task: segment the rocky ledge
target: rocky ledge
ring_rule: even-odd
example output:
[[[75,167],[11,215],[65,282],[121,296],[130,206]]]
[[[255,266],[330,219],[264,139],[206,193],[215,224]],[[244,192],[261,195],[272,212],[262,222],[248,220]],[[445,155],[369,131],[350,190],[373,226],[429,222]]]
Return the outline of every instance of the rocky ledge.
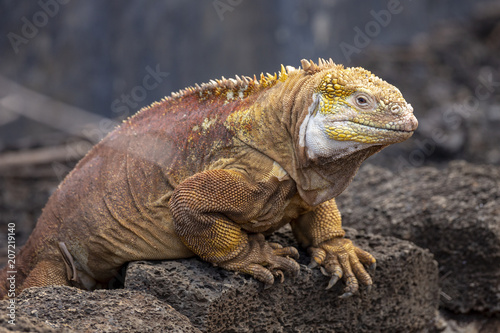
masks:
[[[31,288],[22,293],[17,301],[16,315],[23,320],[22,324],[42,323],[39,332],[99,331],[103,332],[130,331],[153,332],[167,331],[190,332],[281,332],[355,331],[360,332],[392,331],[417,332],[426,331],[434,328],[438,303],[438,274],[437,265],[431,253],[409,242],[390,237],[358,234],[355,230],[349,230],[348,236],[361,247],[371,252],[378,260],[377,269],[372,273],[374,285],[371,291],[363,290],[349,299],[339,299],[344,285],[340,282],[330,290],[325,290],[328,280],[318,269],[309,269],[306,265],[309,259],[305,253],[301,253],[301,272],[295,277],[287,277],[283,283],[277,283],[266,290],[261,283],[247,276],[226,271],[195,258],[182,260],[149,262],[143,261],[130,263],[127,269],[124,289],[104,290],[89,292],[67,287]],[[273,235],[272,239],[283,244],[295,244],[289,228]]]

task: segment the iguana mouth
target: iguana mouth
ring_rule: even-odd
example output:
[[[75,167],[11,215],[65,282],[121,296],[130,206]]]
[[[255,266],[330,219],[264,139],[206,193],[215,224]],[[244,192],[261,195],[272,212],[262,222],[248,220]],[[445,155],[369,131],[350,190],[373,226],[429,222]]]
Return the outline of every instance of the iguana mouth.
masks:
[[[393,124],[395,123],[388,123],[391,128],[382,127],[378,124],[366,121],[362,123],[352,120],[337,120],[326,126],[326,132],[330,138],[339,141],[347,141],[360,142],[370,144],[390,144],[403,141],[413,135],[413,129],[417,127],[413,122]]]
[[[416,127],[415,125],[415,129],[405,128],[400,128],[403,127],[410,127],[414,124],[409,123],[397,124],[392,125],[396,128],[394,128],[382,127],[369,125],[354,121],[350,120],[349,120],[345,122],[348,122],[354,124],[358,125],[356,126],[364,127],[368,129],[374,129],[379,131],[383,131],[401,133],[411,133],[415,131]]]
[[[410,130],[398,129],[385,128],[374,126],[367,125],[354,122],[352,122],[360,126],[366,127],[369,128],[384,131],[397,132],[410,133],[414,131]]]

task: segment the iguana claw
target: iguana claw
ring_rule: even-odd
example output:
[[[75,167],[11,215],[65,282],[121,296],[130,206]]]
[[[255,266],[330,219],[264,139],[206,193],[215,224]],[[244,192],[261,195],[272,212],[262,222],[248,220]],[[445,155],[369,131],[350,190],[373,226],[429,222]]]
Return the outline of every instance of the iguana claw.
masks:
[[[331,288],[338,282],[339,278],[339,277],[335,275],[333,276],[332,276],[326,288],[325,289],[327,290]]]
[[[371,269],[375,269],[375,259],[368,253],[354,246],[350,240],[343,238],[335,238],[330,240],[323,242],[316,247],[311,247],[309,250],[312,256],[310,267],[315,267],[321,264],[320,269],[322,274],[331,277],[326,288],[330,289],[341,279],[345,280],[346,286],[344,292],[340,297],[345,298],[349,297],[359,291],[359,284],[365,285],[370,289],[372,282],[370,275],[366,271],[363,265],[367,265]]]
[[[313,269],[317,267],[318,267],[318,263],[314,260],[311,260],[311,261],[308,266],[309,269]]]
[[[352,292],[347,292],[338,297],[341,299],[345,299],[350,297],[354,295],[353,294]]]
[[[275,277],[279,277],[280,279],[280,283],[283,283],[284,281],[284,274],[281,270],[277,270],[273,272],[273,274]]]

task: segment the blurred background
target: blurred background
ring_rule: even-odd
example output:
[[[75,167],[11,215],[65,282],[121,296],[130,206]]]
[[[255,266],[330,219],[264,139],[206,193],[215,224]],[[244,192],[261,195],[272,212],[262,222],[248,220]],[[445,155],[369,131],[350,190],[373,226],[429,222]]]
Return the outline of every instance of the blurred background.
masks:
[[[362,66],[400,88],[406,98],[413,106],[421,126],[410,141],[386,149],[368,161],[398,172],[404,169],[430,165],[444,166],[451,159],[464,159],[474,163],[500,164],[500,2],[494,1],[440,0],[400,0],[378,1],[344,0],[204,0],[128,0],[44,0],[36,1],[0,0],[0,220],[2,240],[6,223],[16,222],[18,247],[24,242],[52,191],[79,159],[117,123],[143,107],[181,88],[224,76],[249,75],[278,71],[281,64],[298,67],[301,59],[331,58],[347,66]]]

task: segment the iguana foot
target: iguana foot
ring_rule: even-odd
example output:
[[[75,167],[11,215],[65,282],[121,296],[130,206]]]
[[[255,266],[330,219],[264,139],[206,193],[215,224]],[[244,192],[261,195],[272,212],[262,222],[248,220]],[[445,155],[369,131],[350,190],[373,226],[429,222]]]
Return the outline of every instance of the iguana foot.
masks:
[[[295,275],[299,272],[300,268],[299,264],[295,261],[299,256],[297,249],[293,247],[283,247],[276,243],[267,242],[262,234],[254,234],[248,236],[248,243],[236,257],[218,264],[221,267],[230,270],[246,273],[263,282],[268,286],[273,284],[276,277],[280,277],[280,281],[283,282],[284,278],[283,272],[291,273]]]
[[[376,260],[371,254],[353,245],[350,240],[343,238],[335,238],[330,240],[322,242],[316,247],[310,247],[309,252],[312,257],[311,263],[308,267],[312,268],[321,265],[320,269],[324,275],[330,276],[331,278],[326,289],[333,287],[339,279],[343,279],[346,284],[343,295],[339,297],[346,298],[351,296],[359,290],[359,283],[371,288],[372,284],[372,280],[370,276],[363,265],[369,266],[371,268],[375,268]]]

